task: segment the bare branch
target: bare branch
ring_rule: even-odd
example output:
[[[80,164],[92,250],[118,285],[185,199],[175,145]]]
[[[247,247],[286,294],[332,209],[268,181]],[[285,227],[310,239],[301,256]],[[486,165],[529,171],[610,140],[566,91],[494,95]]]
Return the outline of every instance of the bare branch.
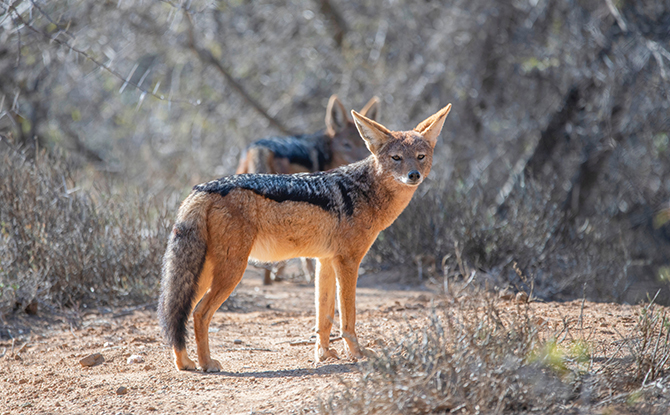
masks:
[[[275,127],[285,134],[290,135],[294,134],[275,118],[268,114],[266,110],[253,98],[249,94],[244,88],[223,66],[212,54],[209,50],[198,47],[195,42],[194,27],[191,15],[188,10],[183,9],[187,19],[189,27],[189,46],[198,56],[203,62],[213,65],[224,77],[229,84],[261,115],[265,118]]]
[[[53,37],[32,25],[23,18],[15,6],[18,2],[8,6],[19,21],[26,27],[49,40],[50,43],[53,42],[65,47],[89,60],[99,67],[105,70],[112,75],[126,84],[134,87],[143,93],[148,94],[159,100],[174,103],[184,103],[196,106],[200,105],[200,100],[195,101],[187,99],[173,99],[167,98],[163,95],[158,95],[155,88],[153,92],[143,88],[138,84],[125,77],[113,69],[108,65],[101,62],[89,54],[85,51],[75,47],[68,42],[58,38],[59,33],[65,33],[74,39],[73,35],[68,32],[68,30],[53,22],[49,16],[47,19],[58,27],[59,32]],[[46,16],[48,15],[42,10],[38,8],[39,11]],[[120,92],[124,90],[122,88]]]
[[[334,24],[335,28],[333,35],[333,37],[337,45],[341,47],[344,36],[348,29],[346,22],[342,16],[336,8],[332,4],[330,0],[319,0],[318,2],[322,13]]]
[[[614,4],[612,0],[605,0],[606,4],[611,13],[614,17],[618,25],[623,32],[627,32],[628,30],[626,23],[621,14],[617,8]]]

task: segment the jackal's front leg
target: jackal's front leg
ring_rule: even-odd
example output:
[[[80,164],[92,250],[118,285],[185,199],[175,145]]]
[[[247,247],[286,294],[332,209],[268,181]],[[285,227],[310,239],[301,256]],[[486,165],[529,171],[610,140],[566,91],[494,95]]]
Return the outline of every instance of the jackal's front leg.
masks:
[[[317,338],[315,352],[315,358],[317,362],[325,360],[329,358],[338,358],[337,353],[333,350],[329,348],[329,338],[333,323],[336,292],[336,281],[335,272],[331,259],[319,259],[317,264],[315,284],[315,294],[317,329]]]
[[[340,324],[343,338],[345,340],[350,357],[357,359],[363,357],[367,351],[360,347],[355,332],[356,315],[355,300],[359,261],[343,260],[339,260],[334,263],[337,279],[338,296],[340,315]]]

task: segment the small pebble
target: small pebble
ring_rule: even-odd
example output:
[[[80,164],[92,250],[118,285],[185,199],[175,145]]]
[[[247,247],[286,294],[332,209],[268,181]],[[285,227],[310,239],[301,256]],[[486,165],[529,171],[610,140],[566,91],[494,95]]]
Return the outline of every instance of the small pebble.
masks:
[[[119,395],[124,395],[128,393],[128,391],[127,387],[123,386],[121,386],[116,390],[116,394]]]
[[[127,364],[143,363],[144,361],[143,357],[138,355],[131,355],[127,360]]]
[[[235,339],[233,342],[234,344],[239,345],[243,343],[243,341],[239,339]]]
[[[104,362],[104,357],[99,353],[96,353],[89,355],[80,360],[79,362],[82,366],[83,367],[89,367],[94,366],[100,364]]]

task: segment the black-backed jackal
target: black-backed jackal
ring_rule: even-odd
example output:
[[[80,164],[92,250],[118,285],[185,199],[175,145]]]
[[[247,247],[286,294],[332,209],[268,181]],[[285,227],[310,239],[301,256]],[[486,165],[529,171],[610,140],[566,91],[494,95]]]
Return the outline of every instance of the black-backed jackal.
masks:
[[[409,203],[415,191],[431,169],[434,147],[452,105],[448,105],[410,131],[394,132],[352,110],[356,127],[372,155],[364,160],[325,172],[284,175],[244,174],[226,177],[196,186],[180,207],[176,223],[170,236],[163,264],[158,314],[164,335],[173,349],[177,369],[195,369],[196,365],[186,354],[187,320],[192,311],[199,364],[203,371],[220,371],[221,364],[211,358],[208,340],[208,327],[214,313],[227,298],[241,280],[249,257],[264,261],[278,261],[295,257],[313,257],[318,259],[315,296],[318,333],[315,352],[317,362],[338,355],[329,346],[329,336],[333,323],[335,298],[339,304],[341,329],[349,356],[354,359],[363,356],[366,351],[359,346],[355,332],[355,296],[359,265],[380,231],[390,226]]]
[[[361,160],[367,157],[369,153],[356,128],[353,121],[336,95],[332,95],[328,101],[325,120],[325,130],[309,135],[265,138],[252,143],[242,152],[237,169],[236,174],[253,173],[289,174],[294,173],[324,171]],[[374,121],[378,121],[380,117],[380,99],[375,96],[363,107],[360,114]],[[313,261],[302,258],[302,267],[307,280],[310,281],[315,271]],[[273,270],[264,269],[264,285],[270,285],[273,280]],[[274,276],[279,276],[283,269],[283,264],[274,269]]]
[[[348,116],[344,106],[336,95],[332,95],[329,100],[325,119],[326,129],[315,134],[290,137],[275,137],[258,140],[249,145],[242,154],[235,174],[254,173],[292,174],[291,173],[324,171],[361,160],[367,157],[369,153],[360,137],[352,119]],[[380,111],[380,100],[374,96],[361,111],[361,114],[375,121],[379,119]]]

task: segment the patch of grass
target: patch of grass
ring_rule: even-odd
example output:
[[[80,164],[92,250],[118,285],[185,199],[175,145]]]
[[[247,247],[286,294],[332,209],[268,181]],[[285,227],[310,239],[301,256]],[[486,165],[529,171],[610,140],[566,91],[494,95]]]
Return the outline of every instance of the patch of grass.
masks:
[[[667,315],[667,311],[658,307],[652,302],[640,308],[636,330],[637,336],[625,339],[635,363],[635,378],[642,381],[643,385],[661,378],[667,374],[670,367],[670,319]]]
[[[145,300],[156,296],[161,263],[171,222],[170,214],[174,209],[166,207],[163,202],[139,192],[85,191],[78,188],[68,160],[61,155],[17,147],[6,138],[0,138],[0,250],[0,315],[16,309],[34,310],[38,303],[43,305],[84,306],[88,303],[113,304],[117,302]],[[96,183],[100,189],[111,188],[108,183]]]
[[[361,366],[362,375],[354,381],[344,381],[344,390],[321,401],[320,412],[330,414],[420,414],[443,413],[477,414],[540,413],[550,414],[618,411],[625,408],[651,414],[666,413],[670,398],[670,388],[668,384],[668,319],[662,309],[649,305],[641,306],[639,325],[628,338],[622,340],[620,349],[595,359],[594,345],[581,338],[557,341],[557,333],[548,333],[526,304],[518,304],[516,311],[503,314],[488,293],[471,293],[433,309],[428,324],[413,327],[408,321],[407,336],[394,344],[389,344],[375,356]]]
[[[354,414],[471,413],[500,413],[514,411],[549,410],[568,401],[571,395],[571,387],[562,381],[554,367],[563,367],[563,363],[546,364],[547,358],[563,360],[560,354],[549,352],[548,343],[542,342],[539,332],[525,306],[520,306],[517,313],[509,319],[501,317],[492,299],[482,296],[462,297],[449,308],[433,310],[429,325],[423,328],[410,327],[408,336],[380,353],[363,366],[363,373],[356,383],[349,384],[343,393],[322,402],[321,411],[325,413]]]

